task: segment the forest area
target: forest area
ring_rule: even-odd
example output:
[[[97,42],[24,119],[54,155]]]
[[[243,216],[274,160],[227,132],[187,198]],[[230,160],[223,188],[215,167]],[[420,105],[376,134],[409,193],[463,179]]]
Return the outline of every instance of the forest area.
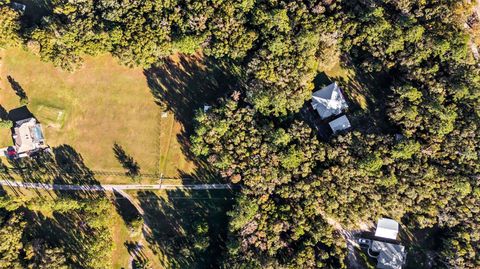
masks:
[[[225,89],[224,96],[209,112],[199,111],[194,120],[195,128],[189,139],[191,153],[218,173],[224,181],[242,186],[235,196],[233,208],[229,213],[228,238],[219,249],[216,264],[222,268],[348,268],[346,243],[341,233],[331,225],[332,220],[345,229],[358,229],[361,222],[372,222],[386,215],[414,229],[436,228],[441,231],[432,268],[480,268],[480,70],[471,49],[473,43],[479,45],[480,18],[475,13],[475,1],[463,0],[229,0],[154,0],[150,1],[104,0],[52,0],[41,18],[27,18],[12,8],[8,0],[0,3],[0,47],[20,46],[37,54],[43,59],[70,73],[81,68],[84,56],[109,53],[126,66],[148,69],[160,66],[172,54],[193,54],[199,50],[208,56],[238,67],[239,84],[235,90]],[[109,256],[108,205],[104,197],[65,198],[45,204],[3,195],[0,204],[0,268],[111,268],[103,257]],[[344,67],[355,68],[364,82],[363,87],[377,87],[371,81],[382,81],[381,87],[373,92],[388,122],[387,127],[358,128],[335,136],[328,140],[319,139],[314,128],[306,123],[299,112],[314,90],[314,78],[338,59]],[[86,238],[75,238],[78,249],[60,250],[63,243],[32,229],[32,225],[46,225],[38,207],[59,218],[82,219],[81,226],[94,236]]]

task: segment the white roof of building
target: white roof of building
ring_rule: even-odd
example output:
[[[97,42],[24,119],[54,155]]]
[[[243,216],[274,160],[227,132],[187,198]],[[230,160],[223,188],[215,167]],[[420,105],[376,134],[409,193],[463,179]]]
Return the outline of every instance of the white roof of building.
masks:
[[[317,111],[322,119],[325,119],[331,116],[340,114],[344,109],[348,108],[346,101],[337,83],[333,83],[313,93],[312,98],[312,104],[313,108]]]
[[[29,118],[24,120],[18,121],[15,124],[14,133],[13,137],[15,142],[16,150],[18,154],[29,152],[38,149],[45,148],[46,146],[44,142],[43,131],[42,133],[41,125],[37,122],[35,118]]]
[[[378,252],[379,254],[377,258],[377,264],[376,268],[383,269],[401,269],[403,264],[405,263],[406,255],[404,246],[397,244],[382,242],[374,240],[372,244],[370,249],[375,252]]]
[[[335,133],[347,129],[351,127],[351,125],[348,119],[345,115],[342,116],[329,122],[329,124],[334,134]]]
[[[382,218],[378,220],[377,227],[375,232],[375,236],[390,239],[396,240],[399,229],[399,224],[395,221],[394,220],[385,218]]]

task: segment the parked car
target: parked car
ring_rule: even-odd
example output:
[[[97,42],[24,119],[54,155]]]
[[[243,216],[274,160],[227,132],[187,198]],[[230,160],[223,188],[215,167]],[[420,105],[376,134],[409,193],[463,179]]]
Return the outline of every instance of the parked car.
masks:
[[[370,239],[360,238],[358,240],[358,245],[359,243],[360,247],[369,247],[371,245],[371,241]]]

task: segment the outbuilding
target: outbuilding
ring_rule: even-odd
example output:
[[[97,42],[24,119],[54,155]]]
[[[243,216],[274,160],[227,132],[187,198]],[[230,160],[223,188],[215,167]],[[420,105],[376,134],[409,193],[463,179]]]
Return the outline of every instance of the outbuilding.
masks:
[[[396,240],[399,230],[399,224],[395,221],[391,219],[386,218],[382,218],[378,220],[377,227],[375,232],[375,236],[378,237],[389,239]]]
[[[351,128],[351,124],[346,115],[344,115],[342,116],[329,122],[329,125],[332,130],[334,134],[341,131]]]
[[[369,252],[378,253],[377,260],[377,264],[376,268],[381,269],[401,269],[404,264],[406,259],[405,248],[404,246],[397,244],[390,243],[373,240]]]

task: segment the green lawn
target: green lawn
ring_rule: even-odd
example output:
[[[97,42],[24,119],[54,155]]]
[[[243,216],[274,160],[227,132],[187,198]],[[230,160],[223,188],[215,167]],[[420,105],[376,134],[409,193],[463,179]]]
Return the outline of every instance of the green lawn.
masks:
[[[139,164],[141,173],[161,173],[168,177],[178,176],[180,171],[187,173],[193,171],[194,166],[184,155],[177,137],[183,128],[174,118],[171,112],[167,118],[161,118],[162,109],[156,104],[142,69],[132,69],[120,65],[110,56],[105,55],[86,59],[84,67],[74,73],[65,72],[56,68],[51,64],[40,61],[37,56],[19,49],[9,49],[2,52],[0,75],[0,103],[7,111],[19,107],[20,103],[7,78],[10,75],[24,90],[29,100],[28,108],[43,125],[47,142],[52,148],[66,143],[81,154],[87,166],[92,170],[111,171],[124,171],[114,154],[112,147],[116,142]],[[0,147],[11,145],[11,138],[7,129],[0,132]],[[117,177],[103,179],[108,182],[119,181]]]

